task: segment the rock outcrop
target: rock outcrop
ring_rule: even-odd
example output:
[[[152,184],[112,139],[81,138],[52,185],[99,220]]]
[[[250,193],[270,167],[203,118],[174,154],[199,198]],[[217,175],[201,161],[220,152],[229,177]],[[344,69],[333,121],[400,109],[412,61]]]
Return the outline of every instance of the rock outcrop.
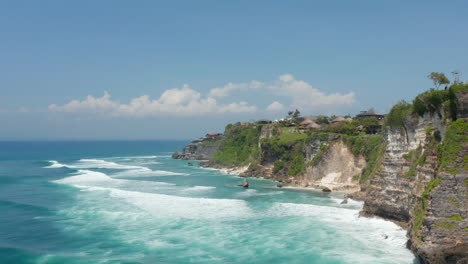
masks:
[[[255,125],[248,127],[229,125],[226,130],[231,129],[229,145],[221,147],[223,140],[209,142],[199,141],[190,143],[182,153],[175,153],[173,157],[184,159],[210,159],[217,150],[221,154],[214,159],[200,164],[208,167],[238,169],[241,177],[254,177],[271,179],[279,182],[276,187],[290,186],[311,187],[321,189],[326,192],[339,190],[348,192],[350,198],[364,200],[363,215],[379,216],[399,223],[407,228],[409,237],[408,246],[425,263],[443,264],[448,263],[468,263],[468,90],[456,90],[449,102],[433,112],[429,111],[420,116],[414,112],[409,112],[402,115],[401,124],[392,127],[388,125],[379,135],[364,135],[364,132],[352,133],[339,133],[320,130],[305,131],[295,127],[283,127],[279,124]],[[237,163],[219,163],[223,155]],[[243,155],[248,159],[231,159]],[[238,148],[244,141],[249,143]],[[250,129],[242,134],[242,129]]]
[[[341,140],[337,140],[330,143],[326,148],[321,155],[317,157],[317,153],[313,156],[317,158],[314,163],[312,157],[311,161],[312,161],[305,171],[299,179],[299,184],[302,185],[321,187],[325,187],[332,190],[360,191],[359,177],[361,174],[363,169],[366,165],[366,161],[362,155],[355,156],[346,144]]]
[[[467,118],[468,116],[468,91],[466,90],[462,90],[460,91],[459,91],[455,94],[456,116],[458,118]]]
[[[202,138],[195,140],[190,143],[180,152],[176,152],[172,154],[172,158],[176,159],[187,160],[207,160],[211,159],[218,149],[220,145],[221,141],[223,137],[221,136],[211,137],[207,136]]]

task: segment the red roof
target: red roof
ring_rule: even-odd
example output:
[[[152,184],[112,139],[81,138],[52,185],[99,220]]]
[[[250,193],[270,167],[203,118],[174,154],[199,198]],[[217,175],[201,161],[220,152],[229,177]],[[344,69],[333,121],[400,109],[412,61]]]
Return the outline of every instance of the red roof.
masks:
[[[212,136],[216,136],[221,134],[219,133],[208,133],[207,135]]]

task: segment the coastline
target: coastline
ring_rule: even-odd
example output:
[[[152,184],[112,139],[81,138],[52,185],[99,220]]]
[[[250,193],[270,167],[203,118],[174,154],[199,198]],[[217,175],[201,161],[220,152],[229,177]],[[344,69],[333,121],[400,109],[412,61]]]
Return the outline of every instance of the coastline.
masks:
[[[273,182],[279,182],[277,180],[261,177],[241,177],[240,175],[248,170],[249,165],[243,166],[228,167],[218,166],[220,165],[213,166],[209,166],[208,160],[199,160],[199,167],[201,168],[221,171],[227,174],[235,175],[242,178],[255,178],[271,180]],[[348,189],[344,189],[332,190],[332,193],[339,193],[347,196],[347,200],[348,199],[355,202],[360,202],[364,203],[364,199],[363,194],[360,190],[350,188]],[[359,215],[361,217],[371,218],[375,218],[391,222],[397,225],[403,229],[403,230],[408,231],[409,225],[407,222],[398,221],[393,219],[385,218],[380,216],[367,213],[361,208]],[[277,189],[301,190],[306,191],[310,191],[323,192],[323,188],[328,186],[312,185],[308,186],[288,185],[283,186]],[[408,242],[410,237],[407,235]]]

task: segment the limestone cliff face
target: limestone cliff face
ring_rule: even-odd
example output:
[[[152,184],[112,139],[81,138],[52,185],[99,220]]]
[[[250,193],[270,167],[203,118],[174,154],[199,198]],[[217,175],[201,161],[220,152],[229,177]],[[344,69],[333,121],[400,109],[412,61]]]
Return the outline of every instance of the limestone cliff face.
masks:
[[[298,180],[298,184],[305,186],[313,186],[321,188],[326,187],[332,190],[336,190],[359,191],[360,187],[359,182],[359,178],[366,163],[364,157],[354,155],[346,144],[341,140],[337,140],[327,145],[326,150],[319,156],[315,162],[307,167],[305,171]],[[312,161],[314,156],[317,155],[317,151],[307,151],[308,160]]]
[[[453,137],[452,126],[442,111],[431,114],[427,113],[421,117],[414,114],[405,117],[402,128],[385,128],[383,138],[379,135],[374,138],[382,141],[381,150],[374,159],[360,150],[363,144],[359,140],[372,140],[370,136],[350,136],[332,133],[302,133],[293,128],[283,128],[276,124],[266,125],[258,128],[258,152],[250,160],[250,164],[243,164],[245,171],[239,176],[248,177],[260,177],[280,181],[282,185],[322,188],[354,192],[354,196],[364,200],[363,214],[382,217],[400,222],[408,227],[409,246],[421,259],[423,263],[468,263],[468,118],[451,121],[464,127],[457,132],[457,137]],[[220,141],[207,144],[198,142],[188,146],[180,156],[184,159],[209,159],[219,147]],[[441,147],[447,145],[446,139],[451,138],[456,150],[447,150],[451,156],[452,168],[441,167]],[[468,97],[466,92],[457,94],[456,105],[457,117],[467,116]],[[211,167],[227,167],[213,161],[206,164]],[[251,146],[257,147],[256,141]],[[369,170],[371,162],[373,167]]]
[[[454,175],[445,173],[438,175],[441,180],[440,184],[431,191],[427,203],[426,212],[424,216],[420,227],[415,226],[417,219],[416,215],[413,216],[409,232],[411,238],[409,244],[413,251],[426,263],[455,263],[460,264],[468,263],[468,209],[467,202],[468,198],[467,177],[467,171],[463,173]]]
[[[369,185],[364,188],[365,198],[364,213],[404,222],[409,224],[410,246],[422,259],[426,263],[458,263],[458,261],[468,261],[468,246],[466,226],[468,226],[467,202],[468,198],[466,185],[467,175],[465,169],[455,175],[439,171],[437,157],[434,149],[431,149],[430,135],[436,133],[443,139],[447,130],[441,112],[433,115],[427,114],[423,117],[411,117],[406,119],[403,128],[386,130],[385,137],[388,143],[383,163],[379,171],[371,180]],[[409,161],[403,157],[419,152],[425,159],[424,164],[415,165],[414,161]],[[461,149],[460,157],[457,163],[462,164],[464,158],[468,153],[468,147],[466,143]],[[428,132],[428,128],[433,128],[433,132]],[[437,182],[438,186],[430,187]]]
[[[369,186],[363,186],[364,192],[366,190],[364,212],[399,221],[406,222],[410,220],[410,211],[411,205],[417,197],[421,195],[423,188],[429,181],[435,177],[436,158],[431,155],[424,165],[413,169],[418,170],[412,175],[408,175],[412,165],[411,161],[405,160],[404,155],[412,151],[416,151],[420,148],[419,152],[424,152],[427,141],[427,129],[430,125],[443,136],[446,130],[445,125],[437,113],[434,115],[427,114],[423,117],[412,116],[405,119],[403,128],[388,128],[385,132],[384,136],[387,142],[387,146],[382,165],[376,175],[371,178]]]

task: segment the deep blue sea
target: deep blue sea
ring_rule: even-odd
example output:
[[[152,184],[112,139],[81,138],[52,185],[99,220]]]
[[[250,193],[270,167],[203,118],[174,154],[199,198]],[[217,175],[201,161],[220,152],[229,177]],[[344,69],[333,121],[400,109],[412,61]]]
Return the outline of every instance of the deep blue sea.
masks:
[[[259,179],[248,179],[252,188],[244,189],[238,186],[243,179],[221,171],[190,166],[184,161],[171,159],[171,153],[182,149],[186,142],[168,141],[108,141],[104,142],[0,142],[0,263],[254,263],[401,263],[417,263],[411,252],[405,248],[405,231],[390,222],[375,218],[358,217],[363,203],[355,201],[341,205],[343,194],[337,193],[326,194],[313,190],[277,188],[275,182]]]

